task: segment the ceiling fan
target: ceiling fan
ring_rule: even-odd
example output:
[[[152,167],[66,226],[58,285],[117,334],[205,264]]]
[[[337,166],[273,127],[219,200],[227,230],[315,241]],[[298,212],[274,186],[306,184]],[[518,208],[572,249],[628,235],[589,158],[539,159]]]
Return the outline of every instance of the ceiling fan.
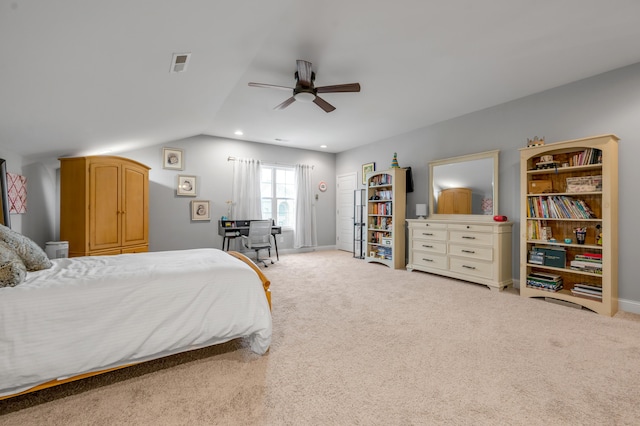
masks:
[[[293,91],[293,95],[289,98],[274,108],[278,110],[284,109],[296,101],[313,102],[328,113],[336,109],[335,107],[316,95],[320,93],[359,92],[360,92],[360,83],[354,83],[318,87],[314,87],[315,73],[311,70],[312,63],[304,60],[297,60],[297,70],[295,74],[296,83],[295,88],[283,86],[250,82],[247,85],[254,87],[273,88]]]

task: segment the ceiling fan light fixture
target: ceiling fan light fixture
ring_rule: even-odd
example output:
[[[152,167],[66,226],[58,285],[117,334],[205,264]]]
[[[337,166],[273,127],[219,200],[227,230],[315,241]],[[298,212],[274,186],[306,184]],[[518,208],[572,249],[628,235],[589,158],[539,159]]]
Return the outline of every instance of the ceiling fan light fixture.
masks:
[[[295,75],[296,83],[295,88],[290,88],[283,86],[251,82],[248,83],[249,86],[254,87],[274,88],[288,90],[293,90],[293,95],[275,107],[274,110],[282,110],[288,107],[296,101],[307,103],[313,102],[319,107],[327,113],[334,111],[337,108],[316,94],[329,93],[354,92],[360,92],[360,84],[356,83],[342,84],[318,87],[314,87],[315,73],[311,69],[312,65],[310,61],[296,60],[297,69]]]
[[[317,96],[310,92],[300,92],[293,95],[297,102],[298,101],[305,102],[313,102]]]

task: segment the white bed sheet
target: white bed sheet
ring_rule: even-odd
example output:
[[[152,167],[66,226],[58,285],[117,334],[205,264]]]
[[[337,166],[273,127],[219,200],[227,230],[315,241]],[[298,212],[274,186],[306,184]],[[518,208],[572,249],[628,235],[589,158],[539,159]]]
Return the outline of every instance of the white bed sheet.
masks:
[[[53,268],[28,274],[25,282],[14,288],[0,288],[0,396],[16,393],[48,381],[146,360],[246,337],[252,351],[262,355],[270,346],[272,327],[270,309],[260,280],[255,272],[243,262],[217,249],[188,250],[74,258],[53,260]]]

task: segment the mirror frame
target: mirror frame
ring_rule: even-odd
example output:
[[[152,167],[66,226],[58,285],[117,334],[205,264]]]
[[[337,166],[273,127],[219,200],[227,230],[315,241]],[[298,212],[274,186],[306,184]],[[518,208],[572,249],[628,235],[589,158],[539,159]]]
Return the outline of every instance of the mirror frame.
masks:
[[[429,218],[436,219],[458,220],[481,221],[493,221],[493,216],[498,214],[499,208],[499,182],[498,178],[499,174],[499,150],[492,150],[483,152],[438,160],[429,162]],[[433,182],[433,170],[435,166],[445,165],[477,160],[482,159],[493,159],[493,215],[469,214],[439,214],[434,212],[435,202],[435,198]]]

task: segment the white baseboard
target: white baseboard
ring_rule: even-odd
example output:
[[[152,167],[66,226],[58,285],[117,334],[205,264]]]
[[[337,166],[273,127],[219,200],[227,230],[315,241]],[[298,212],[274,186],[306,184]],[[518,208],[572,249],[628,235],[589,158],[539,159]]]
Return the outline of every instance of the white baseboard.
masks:
[[[631,313],[640,314],[640,302],[636,301],[629,300],[623,299],[618,299],[618,306],[620,311],[623,311]]]
[[[303,253],[319,251],[332,250],[336,250],[336,245],[332,245],[330,246],[307,247],[303,248],[295,249],[296,248],[283,249],[279,250],[279,253],[284,254],[288,254]]]

